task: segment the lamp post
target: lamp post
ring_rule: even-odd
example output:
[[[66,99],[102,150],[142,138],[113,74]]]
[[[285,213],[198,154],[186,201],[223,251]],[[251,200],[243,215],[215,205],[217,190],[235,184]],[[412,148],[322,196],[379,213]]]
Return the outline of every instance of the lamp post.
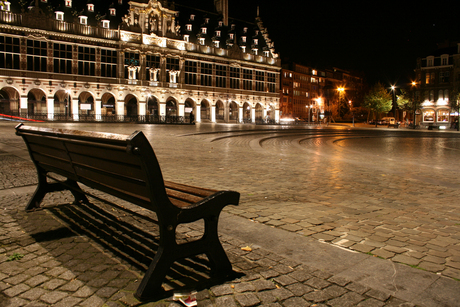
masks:
[[[354,119],[354,113],[352,109],[353,105],[352,107],[352,102],[350,99],[349,102],[350,111],[352,114],[352,124],[353,128],[355,126]]]
[[[397,116],[397,111],[396,100],[396,96],[395,91],[396,87],[393,85],[392,84],[391,88],[393,92],[393,105],[394,111],[393,113],[396,121],[400,120],[399,119],[399,116]]]

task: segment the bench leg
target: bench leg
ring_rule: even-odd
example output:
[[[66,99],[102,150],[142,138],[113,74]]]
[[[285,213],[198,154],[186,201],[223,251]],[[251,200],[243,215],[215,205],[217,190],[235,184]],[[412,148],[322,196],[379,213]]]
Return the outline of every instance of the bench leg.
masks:
[[[64,184],[69,187],[70,192],[71,192],[75,199],[75,204],[80,202],[88,204],[90,202],[89,201],[84,193],[81,189],[77,182],[72,180],[68,179]]]
[[[208,258],[210,262],[211,268],[211,272],[213,276],[225,278],[226,277],[233,273],[232,266],[224,249],[223,248],[218,236],[218,217],[213,216],[205,218],[205,231],[203,239],[206,241],[206,246],[209,247],[205,253]]]
[[[162,284],[165,279],[167,274],[175,259],[174,255],[168,255],[168,254],[163,247],[159,247],[159,248],[152,262],[146,272],[142,280],[140,285],[136,291],[135,297],[141,301],[159,297],[164,293],[164,289],[162,288]]]

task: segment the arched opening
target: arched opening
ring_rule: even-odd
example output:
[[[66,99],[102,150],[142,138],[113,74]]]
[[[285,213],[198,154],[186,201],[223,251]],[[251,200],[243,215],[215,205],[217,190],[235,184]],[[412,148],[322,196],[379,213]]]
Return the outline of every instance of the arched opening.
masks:
[[[232,101],[229,105],[229,121],[238,121],[238,106],[236,102]]]
[[[268,106],[266,118],[266,122],[269,123],[273,123],[275,122],[275,118],[274,113],[275,115],[274,108],[271,104],[270,106]]]
[[[12,109],[10,103],[10,98],[7,92],[6,93],[3,89],[1,90],[0,91],[0,114],[14,115],[10,113],[12,113]]]
[[[220,122],[224,121],[224,106],[222,102],[220,101],[219,100],[216,104],[216,111],[215,109],[216,115],[216,121],[220,121]]]
[[[201,105],[201,120],[204,121],[209,121],[210,119],[210,107],[209,103],[206,100],[202,100]]]
[[[48,112],[47,107],[46,100],[46,96],[41,90],[37,89],[33,89],[28,93],[27,112],[27,116],[31,118],[40,119],[47,119]]]
[[[116,116],[116,103],[115,98],[112,94],[108,93],[106,93],[102,96],[101,101],[101,117],[103,121],[113,121]]]
[[[128,95],[125,99],[125,111],[124,109],[125,115],[125,121],[132,121],[137,122],[138,120],[138,102],[136,97],[132,95]]]
[[[252,122],[251,121],[251,108],[250,106],[246,101],[243,106],[243,122],[248,123]]]
[[[255,118],[256,122],[263,122],[264,118],[263,120],[263,106],[259,103],[256,104],[255,113]]]
[[[91,121],[95,120],[95,116],[94,99],[90,92],[82,92],[79,97],[78,105],[78,109],[79,121]]]
[[[155,98],[157,97],[151,96],[149,94],[147,101],[147,111],[146,109],[147,121],[150,122],[158,122],[159,120],[159,109],[158,100]]]
[[[185,103],[185,122],[193,123],[195,120],[194,103],[194,102],[190,100],[186,100]]]

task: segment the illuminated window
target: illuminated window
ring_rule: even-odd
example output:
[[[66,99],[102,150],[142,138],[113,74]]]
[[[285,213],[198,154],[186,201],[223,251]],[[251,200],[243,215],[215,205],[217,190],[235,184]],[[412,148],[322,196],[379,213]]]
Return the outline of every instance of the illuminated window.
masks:
[[[448,122],[449,120],[449,110],[447,109],[441,109],[437,111],[437,122]]]
[[[434,110],[425,110],[423,113],[423,121],[426,122],[434,122]]]
[[[192,24],[187,24],[186,27],[187,32],[188,31],[192,31]]]
[[[116,9],[114,8],[110,8],[109,11],[110,15],[112,16],[116,16]]]
[[[88,11],[90,12],[94,12],[94,4],[87,4]]]
[[[205,45],[205,38],[200,38],[199,41],[201,45]]]
[[[66,0],[65,2],[65,6],[69,8],[73,7],[72,6],[72,0]]]
[[[184,35],[184,41],[189,42],[189,35]]]
[[[85,25],[87,25],[87,21],[88,17],[86,16],[79,16],[80,24]]]
[[[62,12],[55,12],[56,16],[56,20],[63,21],[64,19],[64,13]]]
[[[106,29],[110,28],[110,21],[108,20],[102,20],[102,24],[103,28],[108,28]]]
[[[216,37],[221,37],[221,31],[219,30],[217,31],[216,32]]]

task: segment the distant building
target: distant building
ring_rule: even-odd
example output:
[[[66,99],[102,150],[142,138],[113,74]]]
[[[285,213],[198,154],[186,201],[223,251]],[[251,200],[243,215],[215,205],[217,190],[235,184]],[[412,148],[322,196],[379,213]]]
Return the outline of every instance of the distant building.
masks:
[[[50,120],[97,121],[187,122],[192,111],[196,122],[253,122],[267,118],[279,121],[279,80],[281,65],[278,55],[259,16],[251,23],[232,20],[228,15],[228,0],[215,1],[216,12],[209,12],[180,6],[164,0],[115,1],[112,5],[100,6],[101,1],[35,0],[28,7],[26,2],[4,0],[0,12],[0,113]]]
[[[458,114],[451,110],[451,102],[455,95],[459,93],[460,85],[460,43],[455,45],[443,46],[426,57],[417,59],[415,90],[415,97],[423,101],[421,111],[417,123],[423,126],[440,126],[449,127],[453,121],[458,120]]]
[[[294,63],[282,64],[280,91],[281,89],[280,104],[281,119],[293,119],[297,118],[312,122],[318,121],[330,116],[337,118],[341,116],[340,108],[342,107],[348,110],[360,106],[363,98],[364,90],[364,84],[363,75],[336,68],[319,70],[315,68]]]

